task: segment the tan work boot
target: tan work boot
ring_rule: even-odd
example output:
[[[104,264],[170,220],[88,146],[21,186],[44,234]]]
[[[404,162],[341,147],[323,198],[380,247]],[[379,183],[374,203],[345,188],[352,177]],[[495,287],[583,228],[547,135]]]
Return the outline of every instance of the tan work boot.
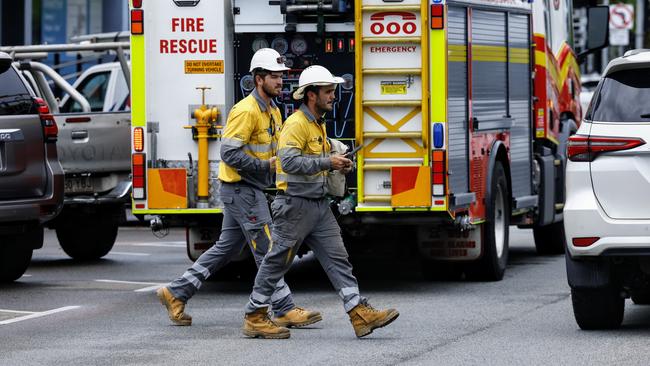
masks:
[[[280,317],[273,318],[273,322],[278,326],[290,328],[291,327],[302,327],[313,324],[322,320],[321,312],[310,311],[300,307],[295,307],[284,315]]]
[[[177,325],[186,326],[190,326],[192,322],[192,317],[188,314],[184,313],[185,303],[178,299],[174,297],[167,287],[163,287],[158,289],[156,293],[161,302],[167,309],[170,320]]]
[[[261,308],[250,314],[245,314],[243,327],[242,330],[244,334],[249,337],[271,339],[285,339],[290,337],[290,333],[288,329],[284,327],[277,326],[270,318],[266,308]]]
[[[395,309],[379,310],[375,309],[367,303],[361,303],[348,312],[354,330],[357,337],[363,337],[373,332],[374,329],[383,327],[391,323],[399,316],[399,312]]]

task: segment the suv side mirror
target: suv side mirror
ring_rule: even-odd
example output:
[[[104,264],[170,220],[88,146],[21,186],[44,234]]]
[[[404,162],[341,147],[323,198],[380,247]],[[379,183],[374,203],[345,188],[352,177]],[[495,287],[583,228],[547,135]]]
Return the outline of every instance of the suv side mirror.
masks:
[[[7,71],[12,64],[13,60],[7,53],[1,52],[0,53],[0,74],[1,74]]]
[[[583,62],[587,55],[608,46],[609,42],[609,6],[597,6],[593,7],[589,7],[588,10],[587,37],[587,48],[578,55],[578,61]]]

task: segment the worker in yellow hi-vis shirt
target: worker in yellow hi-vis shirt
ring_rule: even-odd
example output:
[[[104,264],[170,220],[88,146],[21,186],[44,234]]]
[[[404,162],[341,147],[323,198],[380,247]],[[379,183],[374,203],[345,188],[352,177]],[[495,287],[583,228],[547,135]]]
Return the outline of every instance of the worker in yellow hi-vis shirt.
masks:
[[[223,222],[219,241],[198,258],[183,275],[172,282],[169,286],[161,288],[157,293],[161,301],[167,308],[171,321],[179,325],[191,325],[192,318],[184,312],[185,304],[197,291],[203,282],[213,273],[222,267],[241,251],[243,245],[248,242],[258,265],[269,249],[271,236],[270,230],[271,218],[266,198],[262,190],[272,185],[275,167],[277,134],[281,127],[281,113],[272,99],[281,93],[283,72],[288,69],[279,53],[271,48],[264,48],[257,51],[252,58],[250,69],[257,86],[250,95],[238,102],[230,111],[223,135],[218,177],[221,182],[220,198],[224,204]],[[275,317],[273,321],[284,326],[305,326],[322,320],[320,313],[306,310],[295,306],[289,288],[281,276],[275,280],[271,302]]]
[[[335,77],[323,66],[313,65],[303,71],[299,79],[299,87],[293,94],[294,98],[303,102],[299,110],[288,118],[281,131],[278,146],[278,171],[276,177],[277,195],[271,206],[273,216],[272,247],[260,265],[246,310],[242,333],[251,337],[274,338],[286,338],[290,336],[289,330],[278,324],[274,327],[269,327],[266,321],[268,304],[272,303],[276,282],[284,276],[301,244],[306,243],[313,251],[342,300],[357,337],[363,337],[395,320],[399,314],[395,309],[381,310],[374,309],[360,293],[341,235],[339,226],[331,210],[327,194],[327,175],[330,170],[338,170],[345,174],[352,170],[352,162],[342,154],[330,155],[330,145],[327,139],[325,122],[322,117],[327,112],[332,110],[336,85],[343,82],[343,78]]]

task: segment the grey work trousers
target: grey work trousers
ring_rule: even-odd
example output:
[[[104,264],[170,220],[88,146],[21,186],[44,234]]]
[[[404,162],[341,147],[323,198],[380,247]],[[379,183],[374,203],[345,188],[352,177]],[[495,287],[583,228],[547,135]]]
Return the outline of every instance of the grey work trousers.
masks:
[[[198,290],[207,278],[225,265],[242,250],[242,247],[248,242],[258,267],[269,249],[271,237],[270,229],[271,217],[265,195],[261,190],[245,184],[221,182],[220,199],[224,202],[223,221],[220,237],[218,241],[198,258],[195,262],[183,275],[172,282],[168,287],[174,297],[184,302],[188,301]],[[272,308],[276,316],[281,316],[295,307],[289,287],[281,276],[275,279],[271,298]]]
[[[341,230],[331,210],[327,199],[309,199],[284,195],[277,195],[271,206],[273,215],[272,246],[259,267],[252,292],[245,311],[251,313],[260,308],[267,307],[272,298],[276,282],[281,279],[290,267],[296,253],[303,242],[309,246],[325,271],[331,283],[343,301],[344,308],[346,312],[367,299],[360,297],[357,280],[352,273],[352,268],[341,235]]]

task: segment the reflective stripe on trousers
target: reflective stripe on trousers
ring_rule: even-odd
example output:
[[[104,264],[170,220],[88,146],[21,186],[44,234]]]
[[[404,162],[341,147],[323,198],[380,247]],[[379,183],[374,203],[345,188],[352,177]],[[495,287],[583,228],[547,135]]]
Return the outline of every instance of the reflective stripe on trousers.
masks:
[[[244,249],[245,243],[249,243],[257,265],[259,266],[270,245],[270,231],[269,227],[271,219],[266,199],[261,191],[246,185],[222,183],[221,196],[224,201],[223,223],[221,232],[218,242],[201,255],[197,260],[183,275],[172,282],[168,287],[173,296],[186,303],[198,290],[206,279],[228,263]],[[281,277],[275,284],[272,306],[276,316],[281,316],[295,307],[290,289]]]
[[[272,205],[273,220],[272,238],[273,246],[260,265],[251,296],[245,310],[248,314],[259,308],[267,306],[275,290],[275,284],[288,270],[296,253],[303,242],[310,247],[326,273],[329,279],[343,301],[344,309],[349,311],[365,299],[359,295],[357,280],[352,273],[352,267],[348,260],[348,254],[343,244],[339,226],[330,208],[328,200],[324,199],[314,200],[280,195],[276,197]]]

